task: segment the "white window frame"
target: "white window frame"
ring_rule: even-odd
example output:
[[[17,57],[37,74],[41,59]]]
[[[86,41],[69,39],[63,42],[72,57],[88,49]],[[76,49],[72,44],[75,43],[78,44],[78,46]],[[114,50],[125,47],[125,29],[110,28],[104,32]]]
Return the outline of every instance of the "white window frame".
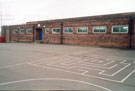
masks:
[[[45,31],[46,34],[49,34],[50,30],[49,28],[46,28]],[[49,32],[46,32],[47,29],[49,29]]]
[[[54,34],[60,34],[61,30],[60,28],[52,28],[52,32]],[[60,32],[54,32],[53,30],[56,29],[60,29]]]
[[[83,27],[77,27],[77,33],[80,34],[88,34],[88,27],[84,27],[86,26]],[[78,29],[81,28],[87,28],[87,32],[78,32]]]
[[[19,34],[25,34],[20,32],[22,31],[20,30],[23,30],[25,32],[25,30],[23,29],[20,29],[19,32]]]
[[[19,29],[13,29],[13,33],[14,35],[18,34],[18,30]],[[16,30],[17,32],[16,34],[14,31]]]
[[[95,33],[101,33],[105,34],[107,31],[107,26],[93,26],[92,32]],[[105,32],[94,32],[94,29],[97,27],[104,27],[105,28]]]
[[[64,31],[62,31],[66,34],[73,34],[73,27],[65,27],[63,29]],[[65,28],[72,28],[72,32],[66,32],[65,33]]]
[[[113,32],[113,27],[119,27],[124,26],[128,26],[128,28],[130,27],[127,25],[113,25],[112,28],[112,33],[116,34],[121,33],[128,33],[129,29],[126,31],[128,32]]]
[[[28,34],[32,34],[33,33],[33,29],[26,29],[26,33]],[[32,33],[29,33],[28,30],[32,30]]]

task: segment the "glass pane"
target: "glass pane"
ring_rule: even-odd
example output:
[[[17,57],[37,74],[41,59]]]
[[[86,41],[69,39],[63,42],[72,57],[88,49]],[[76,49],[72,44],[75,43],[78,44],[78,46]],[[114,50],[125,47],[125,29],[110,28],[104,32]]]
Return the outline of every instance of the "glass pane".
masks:
[[[123,26],[121,27],[120,28],[120,32],[128,32],[128,26]]]
[[[23,34],[24,34],[24,30],[20,30],[20,33]]]
[[[87,28],[83,28],[83,32],[88,32]]]
[[[119,27],[113,27],[113,32],[119,32]]]
[[[94,32],[99,32],[99,27],[95,27],[97,28],[94,28]]]
[[[73,29],[71,28],[69,28],[69,32],[73,32]]]
[[[60,32],[60,29],[53,29],[53,32],[58,33]]]
[[[49,29],[46,29],[46,33],[50,32],[49,31]]]
[[[80,28],[78,28],[78,32],[82,32],[82,29]]]
[[[32,30],[27,30],[28,34],[32,34]]]
[[[19,31],[15,29],[14,31],[13,29],[13,34],[17,34],[18,32]]]
[[[68,32],[68,29],[66,28],[65,27],[64,32]]]
[[[58,34],[60,31],[60,29],[57,29]]]
[[[105,27],[101,27],[100,30],[100,32],[105,32],[106,27],[105,29]]]

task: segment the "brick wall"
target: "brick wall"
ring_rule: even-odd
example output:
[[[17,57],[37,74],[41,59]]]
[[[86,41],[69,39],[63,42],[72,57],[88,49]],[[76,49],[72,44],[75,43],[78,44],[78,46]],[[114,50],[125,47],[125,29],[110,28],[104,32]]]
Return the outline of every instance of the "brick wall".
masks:
[[[129,47],[129,35],[128,33],[124,34],[112,34],[111,31],[112,25],[128,25],[128,23],[129,19],[122,19],[124,20],[118,19],[114,19],[110,20],[94,21],[89,21],[73,22],[64,22],[63,27],[73,27],[73,34],[63,34],[63,43],[66,44],[84,45],[95,45],[100,46],[117,47]],[[60,34],[53,34],[52,35],[51,30],[49,34],[42,33],[44,34],[43,41],[45,43],[61,43],[61,38]],[[105,34],[100,34],[92,33],[92,27],[95,26],[107,26],[107,33]],[[82,27],[84,26],[88,27],[88,34],[77,34],[77,27]],[[47,25],[46,28],[50,28],[48,29],[52,30],[52,28],[60,28],[61,25],[59,24],[49,24],[51,25]]]
[[[26,33],[26,29],[32,29],[32,25],[19,25],[15,26],[11,26],[10,31],[11,29],[11,42],[33,42],[33,34],[28,34]],[[13,30],[15,29],[19,29],[17,30],[24,29],[24,34],[19,34],[21,33],[15,34],[13,34]]]
[[[82,18],[65,19],[58,20],[42,21],[31,23],[33,22],[28,23],[25,25],[20,25],[10,26],[11,36],[11,41],[18,42],[33,42],[33,35],[34,37],[34,42],[36,39],[37,34],[36,30],[38,29],[42,29],[42,39],[43,43],[50,43],[57,44],[61,44],[61,39],[63,39],[63,44],[81,45],[90,45],[99,46],[116,47],[122,47],[129,48],[130,46],[130,33],[123,33],[115,34],[117,33],[112,33],[112,26],[115,25],[129,25],[129,18],[125,17],[124,19],[121,15],[121,18],[118,18],[118,15],[112,15],[110,16],[104,16],[104,19],[99,19],[103,17],[101,16],[100,16],[89,18],[90,17]],[[64,34],[63,32],[63,38],[61,38],[61,33],[59,34],[53,34],[52,32],[52,28],[62,28],[61,29],[65,27],[73,27],[73,33],[71,34]],[[92,30],[93,26],[106,26],[107,30],[108,31],[104,34],[100,33],[93,33]],[[77,27],[88,27],[88,34],[78,34],[77,31]],[[25,29],[25,34],[16,34],[18,35],[13,34],[13,29]],[[132,47],[135,48],[135,32],[133,32],[132,37]],[[26,29],[34,29],[34,35],[32,34],[28,34],[26,33]],[[49,28],[50,32],[47,34],[45,33],[45,29],[48,28]],[[63,23],[63,26],[60,24]],[[40,24],[40,26],[37,25]],[[126,15],[125,13],[124,15]],[[135,23],[135,20],[134,21]]]

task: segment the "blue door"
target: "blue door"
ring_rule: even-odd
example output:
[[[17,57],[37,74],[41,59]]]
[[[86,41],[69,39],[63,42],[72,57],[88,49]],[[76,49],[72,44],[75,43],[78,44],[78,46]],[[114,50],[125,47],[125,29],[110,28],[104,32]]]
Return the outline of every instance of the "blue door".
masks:
[[[42,40],[42,30],[39,30],[39,40]]]

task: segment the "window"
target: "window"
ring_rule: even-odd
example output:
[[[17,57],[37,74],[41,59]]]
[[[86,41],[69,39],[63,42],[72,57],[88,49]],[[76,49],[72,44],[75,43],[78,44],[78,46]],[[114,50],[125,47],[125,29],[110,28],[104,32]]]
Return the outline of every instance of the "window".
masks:
[[[64,29],[64,33],[73,33],[73,28],[71,27],[65,27]]]
[[[77,29],[77,33],[88,33],[88,27],[78,27]]]
[[[52,30],[52,34],[53,33],[59,34],[61,30],[59,29],[61,28],[53,28]]]
[[[24,34],[24,29],[22,29],[18,32],[21,34]]]
[[[112,33],[128,33],[128,25],[120,25],[118,26],[112,26]]]
[[[93,33],[106,33],[106,26],[94,26],[93,29]]]
[[[26,32],[28,34],[32,34],[33,29],[32,31],[32,29],[27,29]]]
[[[49,32],[49,28],[46,28],[45,31],[46,34],[50,33]]]
[[[14,29],[13,32],[13,34],[18,34],[18,30],[16,29]]]

